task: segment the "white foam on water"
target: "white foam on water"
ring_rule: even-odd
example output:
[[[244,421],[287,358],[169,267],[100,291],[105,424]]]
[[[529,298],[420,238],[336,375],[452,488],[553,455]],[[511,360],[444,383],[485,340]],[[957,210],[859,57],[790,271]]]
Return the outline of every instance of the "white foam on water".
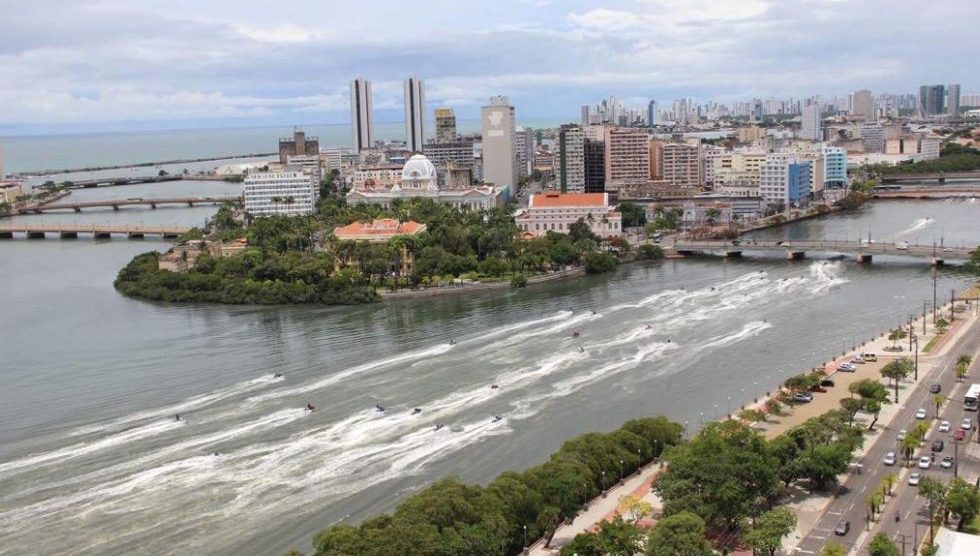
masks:
[[[935,223],[935,219],[928,217],[916,219],[910,227],[896,233],[894,237],[899,237],[914,233],[915,232],[925,228]]]
[[[295,396],[313,392],[366,372],[383,367],[448,353],[454,347],[447,343],[378,360],[354,367],[345,371],[333,374],[325,378],[312,383],[287,389],[279,390],[247,398],[249,402],[260,402],[287,396]]]
[[[15,473],[24,471],[28,468],[34,468],[44,465],[48,465],[75,458],[103,450],[165,433],[179,427],[184,426],[184,422],[169,420],[150,424],[91,441],[79,443],[56,450],[44,453],[32,455],[0,464],[0,478],[5,478]]]
[[[246,393],[252,390],[272,384],[284,381],[283,377],[276,377],[272,374],[243,382],[205,394],[197,396],[170,406],[135,413],[104,423],[86,426],[69,433],[70,436],[81,436],[127,425],[137,421],[184,413],[194,409],[199,409],[225,399]]]
[[[738,342],[744,339],[758,335],[763,331],[772,327],[771,323],[760,321],[753,321],[746,324],[737,332],[712,338],[699,346],[700,350],[727,346]]]
[[[811,277],[815,283],[810,291],[815,294],[820,294],[829,290],[834,287],[848,282],[848,280],[840,276],[843,270],[843,266],[839,261],[831,262],[823,261],[810,264],[809,271]]]

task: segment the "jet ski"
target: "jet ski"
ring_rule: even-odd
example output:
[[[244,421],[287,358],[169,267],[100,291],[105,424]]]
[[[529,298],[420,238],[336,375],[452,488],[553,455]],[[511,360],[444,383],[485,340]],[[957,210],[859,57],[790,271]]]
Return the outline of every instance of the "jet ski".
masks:
[[[492,419],[492,421],[490,422],[494,423],[498,422],[502,420],[502,417],[498,415],[495,415]]]
[[[438,431],[439,430],[445,426],[441,423],[437,423],[439,424],[436,424],[434,430]]]
[[[652,329],[652,325],[646,325],[645,329],[647,330],[651,330]]]
[[[492,384],[491,387],[491,389],[497,389],[500,387],[496,384]]]
[[[422,409],[420,408],[414,408],[412,415],[416,415],[422,412]]]
[[[379,404],[376,404],[375,408],[377,412],[384,412],[385,410],[385,408]]]
[[[579,347],[579,352],[582,353],[586,352],[585,351],[584,347],[579,346],[581,347]]]
[[[313,412],[315,409],[315,407],[312,401],[310,401],[306,406],[306,410]]]
[[[577,338],[580,337],[580,333],[578,331],[574,331],[572,335],[573,338]]]
[[[283,376],[283,374],[281,373],[275,373],[274,375],[274,379],[277,378],[282,378]]]
[[[179,413],[175,415],[175,421],[178,421],[178,423],[181,419]]]

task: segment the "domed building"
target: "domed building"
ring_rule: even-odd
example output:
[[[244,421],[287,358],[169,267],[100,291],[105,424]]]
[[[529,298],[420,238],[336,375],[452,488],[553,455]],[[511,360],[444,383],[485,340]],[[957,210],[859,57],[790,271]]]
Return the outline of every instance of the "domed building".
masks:
[[[347,194],[347,201],[352,204],[363,203],[377,204],[387,207],[396,199],[429,198],[439,202],[447,203],[459,208],[467,208],[481,210],[503,205],[505,198],[504,189],[491,186],[471,186],[463,188],[445,189],[439,188],[437,171],[433,163],[424,154],[414,154],[405,164],[402,169],[400,183],[384,188],[356,187]]]
[[[438,179],[436,169],[430,160],[424,155],[420,154],[415,154],[406,163],[402,170],[401,183],[393,187],[392,190],[399,189],[405,191],[438,191]]]

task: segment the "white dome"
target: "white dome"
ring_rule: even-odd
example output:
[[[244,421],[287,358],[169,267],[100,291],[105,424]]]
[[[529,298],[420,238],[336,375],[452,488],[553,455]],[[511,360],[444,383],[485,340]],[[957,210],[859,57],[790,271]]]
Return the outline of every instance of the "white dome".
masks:
[[[406,163],[403,168],[402,175],[402,180],[428,180],[436,178],[436,170],[434,166],[428,158],[421,154],[415,154]]]

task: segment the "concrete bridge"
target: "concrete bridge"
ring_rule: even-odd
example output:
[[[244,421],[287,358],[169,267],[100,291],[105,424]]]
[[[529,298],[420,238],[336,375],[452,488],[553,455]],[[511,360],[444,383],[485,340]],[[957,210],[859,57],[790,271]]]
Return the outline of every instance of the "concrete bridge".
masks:
[[[39,214],[45,212],[61,210],[71,210],[78,213],[85,208],[106,208],[110,207],[114,210],[118,210],[124,206],[148,206],[155,210],[158,205],[182,205],[191,206],[205,204],[219,204],[241,200],[236,196],[217,196],[215,197],[191,197],[169,198],[135,198],[119,200],[120,199],[91,201],[72,203],[54,203],[39,205],[18,210],[18,214]]]
[[[923,173],[916,174],[914,173],[905,173],[885,174],[881,176],[882,183],[892,183],[904,181],[936,181],[943,184],[946,180],[955,179],[980,179],[980,171],[962,171],[960,172],[945,172]]]
[[[51,223],[52,224],[10,224],[0,225],[0,239],[14,239],[16,234],[31,239],[45,239],[49,234],[56,235],[62,239],[77,239],[80,234],[90,236],[95,239],[109,239],[114,235],[124,235],[131,239],[141,239],[148,235],[156,235],[168,239],[175,238],[186,232],[191,228],[175,226],[141,226],[85,224],[80,225]]]
[[[967,260],[975,247],[940,247],[932,245],[920,245],[840,240],[764,241],[744,239],[735,241],[713,240],[678,240],[673,247],[680,254],[703,253],[720,253],[727,257],[739,257],[744,252],[783,252],[789,260],[803,259],[808,251],[839,253],[852,255],[860,262],[870,263],[874,255],[892,255],[928,259],[932,265],[941,265],[947,260]]]
[[[943,187],[910,187],[906,186],[876,187],[870,194],[872,198],[883,199],[933,199],[956,198],[971,198],[980,196],[980,186],[958,185],[951,185]]]

